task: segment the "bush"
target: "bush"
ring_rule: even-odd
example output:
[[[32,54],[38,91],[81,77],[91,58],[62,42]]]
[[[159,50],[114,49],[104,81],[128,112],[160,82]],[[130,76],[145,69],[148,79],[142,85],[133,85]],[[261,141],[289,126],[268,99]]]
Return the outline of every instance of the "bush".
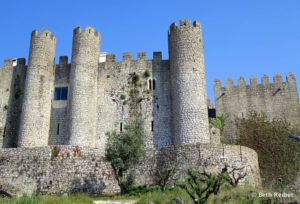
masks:
[[[134,78],[132,79],[135,86],[136,86],[140,85],[140,79],[141,79],[140,75],[136,74],[132,77]]]
[[[126,95],[122,94],[121,94],[120,98],[121,100],[125,100],[126,99]]]
[[[236,119],[236,123],[239,133],[238,144],[246,146],[255,150],[258,154],[258,158],[263,184],[268,187],[283,187],[295,179],[296,175],[300,170],[300,143],[289,139],[287,135],[295,133],[288,122],[282,119],[276,119],[270,120],[262,113],[251,112],[245,119]]]
[[[150,71],[147,69],[144,73],[144,77],[147,78],[149,78],[151,75]]]
[[[52,148],[51,155],[51,159],[58,157],[61,149],[60,148],[60,147],[55,146]]]

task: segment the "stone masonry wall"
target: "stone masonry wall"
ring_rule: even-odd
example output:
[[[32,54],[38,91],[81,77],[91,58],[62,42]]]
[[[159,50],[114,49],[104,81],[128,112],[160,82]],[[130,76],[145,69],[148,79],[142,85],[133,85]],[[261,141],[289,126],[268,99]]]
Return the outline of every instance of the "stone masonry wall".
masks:
[[[235,134],[234,117],[244,118],[250,111],[263,112],[270,118],[284,118],[296,127],[300,127],[300,121],[299,123],[300,113],[299,97],[298,95],[296,81],[294,74],[289,73],[285,82],[282,81],[282,77],[279,75],[275,75],[273,83],[270,83],[268,76],[263,76],[261,84],[257,84],[257,80],[256,77],[251,78],[249,86],[246,84],[245,79],[241,77],[238,82],[238,86],[234,86],[232,79],[229,78],[226,82],[226,87],[222,87],[220,80],[215,80],[215,94],[217,115],[224,115],[226,118],[226,124],[224,128],[224,138],[231,139],[235,138]]]
[[[119,192],[119,188],[114,176],[110,163],[105,161],[98,149],[86,149],[67,146],[59,147],[47,146],[49,147],[37,148],[16,148],[12,149],[6,148],[0,150],[0,185],[2,189],[10,193],[19,195],[36,193],[43,194],[59,194],[80,192],[95,193],[104,193],[106,194]]]
[[[18,137],[18,133],[20,125],[20,117],[22,110],[25,83],[27,68],[27,66],[25,66],[25,59],[20,58],[16,60],[16,65],[10,68],[12,71],[12,76],[11,85],[9,89],[10,95],[8,103],[7,114],[7,118],[5,128],[5,137],[3,137],[3,147],[17,147]]]
[[[97,143],[101,149],[105,150],[106,138],[106,132],[115,130],[119,132],[124,130],[125,125],[137,118],[132,114],[132,93],[139,100],[135,105],[138,113],[144,121],[145,143],[148,148],[172,145],[171,139],[170,94],[170,85],[168,61],[161,59],[161,53],[154,53],[153,60],[148,60],[146,53],[140,52],[137,60],[133,60],[131,53],[124,53],[122,62],[116,62],[115,55],[108,55],[106,63],[100,63],[99,67],[98,88],[98,124]],[[135,86],[133,78],[139,76],[140,79]],[[150,76],[145,76],[146,71],[150,73]],[[135,91],[138,93],[133,93]]]
[[[51,120],[49,136],[49,145],[60,145],[58,144],[64,145],[68,144],[69,140],[68,128],[67,107],[67,100],[54,100],[54,95],[53,93],[52,103]],[[68,62],[68,57],[64,56],[60,56],[59,63],[60,64],[56,65],[55,73],[55,77],[54,88],[59,87],[68,87],[68,91],[69,89],[69,84],[70,70],[71,66]]]
[[[0,70],[0,82],[1,80],[0,87],[0,134],[0,147],[2,148],[4,137],[5,137],[6,127],[7,114],[9,105],[9,100],[11,93],[10,89],[11,89],[12,78],[13,72],[12,60],[6,60],[4,61],[4,65]]]
[[[46,147],[34,148],[0,149],[0,185],[3,190],[9,193],[22,195],[35,193],[46,194],[59,194],[80,192],[110,194],[119,192],[119,188],[110,163],[105,160],[99,149],[83,148],[67,146],[50,146]],[[147,150],[147,159],[137,169],[137,185],[151,184],[153,181],[152,171],[158,160],[173,161],[177,163],[177,169],[176,178],[181,179],[185,178],[187,168],[192,168],[209,172],[218,172],[224,167],[225,163],[229,166],[229,169],[233,167],[243,167],[242,171],[246,172],[247,176],[242,182],[255,185],[260,185],[260,175],[258,166],[257,155],[254,151],[246,147],[223,145],[187,145],[179,147],[172,147],[159,150]],[[175,156],[177,160],[170,160],[170,155]]]

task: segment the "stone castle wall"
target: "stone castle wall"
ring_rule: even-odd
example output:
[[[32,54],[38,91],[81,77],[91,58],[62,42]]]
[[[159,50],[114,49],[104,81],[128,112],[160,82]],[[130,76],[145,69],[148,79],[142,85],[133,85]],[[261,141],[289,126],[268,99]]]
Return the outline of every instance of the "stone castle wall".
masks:
[[[283,118],[290,122],[294,127],[300,127],[299,117],[300,119],[300,111],[299,98],[297,88],[296,79],[294,74],[289,73],[284,83],[281,76],[279,75],[274,76],[273,83],[270,83],[268,76],[263,76],[261,84],[258,84],[256,77],[251,78],[249,86],[246,83],[243,77],[240,78],[237,86],[234,85],[232,79],[228,79],[224,88],[219,80],[215,80],[215,94],[217,115],[224,115],[227,121],[224,128],[224,137],[231,139],[235,137],[235,127],[233,122],[235,117],[244,118],[250,111],[263,112],[270,118]]]
[[[100,149],[84,148],[65,146],[47,146],[49,147],[2,149],[0,151],[0,185],[5,192],[19,195],[36,193],[43,194],[59,194],[80,192],[109,194],[116,193],[120,190],[114,175],[111,165],[103,157]],[[255,186],[260,185],[259,167],[257,161],[257,154],[252,150],[246,147],[223,145],[210,145],[200,144],[198,145],[187,145],[174,148],[166,148],[159,150],[147,150],[147,160],[137,168],[137,185],[149,184],[153,183],[153,168],[157,162],[170,160],[169,155],[175,155],[176,160],[171,160],[177,163],[176,178],[181,179],[185,178],[187,169],[191,168],[201,170],[205,169],[208,172],[214,173],[218,172],[227,164],[230,169],[234,167],[244,167],[239,173],[247,173],[246,177],[242,182],[254,185]]]

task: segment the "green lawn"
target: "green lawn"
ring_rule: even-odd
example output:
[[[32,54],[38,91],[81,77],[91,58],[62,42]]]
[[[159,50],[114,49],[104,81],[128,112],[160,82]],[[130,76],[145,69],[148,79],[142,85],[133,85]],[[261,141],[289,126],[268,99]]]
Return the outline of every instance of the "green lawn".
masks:
[[[162,192],[157,190],[150,192],[144,193],[140,195],[131,196],[127,195],[103,196],[92,196],[84,194],[77,194],[66,196],[55,196],[45,195],[28,197],[14,198],[0,198],[0,203],[3,204],[90,204],[96,200],[137,200],[137,204],[148,204],[152,201],[156,204],[176,204],[178,200],[184,201],[184,204],[193,204],[193,202],[186,193],[186,192],[180,189],[173,189]],[[224,189],[215,197],[211,196],[207,204],[221,203],[228,204],[234,203],[245,204],[275,203],[279,203],[282,199],[266,198],[260,198],[258,195],[259,192],[273,192],[269,190],[257,188],[247,187],[237,187],[239,188],[228,189]],[[300,201],[300,195],[296,195],[291,199],[285,199],[284,202],[291,201]]]

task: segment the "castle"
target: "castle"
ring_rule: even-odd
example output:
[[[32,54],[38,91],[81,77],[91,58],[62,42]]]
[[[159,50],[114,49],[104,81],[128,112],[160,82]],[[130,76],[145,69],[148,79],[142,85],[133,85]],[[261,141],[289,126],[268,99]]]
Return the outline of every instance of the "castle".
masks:
[[[117,63],[114,55],[109,54],[105,56],[105,62],[99,62],[100,38],[100,33],[94,31],[91,26],[82,31],[79,27],[74,30],[73,38],[72,61],[69,65],[67,57],[60,57],[58,66],[54,64],[56,40],[54,35],[45,30],[40,33],[33,31],[31,37],[29,62],[27,66],[24,59],[18,59],[14,67],[12,60],[6,60],[0,76],[2,101],[0,109],[2,117],[1,126],[3,138],[3,147],[38,147],[52,145],[74,145],[105,148],[106,138],[105,133],[112,130],[122,131],[123,127],[133,118],[130,112],[129,95],[134,87],[140,97],[139,110],[144,120],[147,148],[162,147],[178,144],[199,143],[210,143],[206,95],[206,89],[202,39],[200,24],[196,22],[192,25],[187,21],[181,21],[180,28],[173,24],[168,31],[170,60],[163,60],[161,52],[154,52],[152,60],[148,60],[145,52],[138,53],[138,59],[133,61],[131,53],[123,53],[123,61]],[[140,79],[137,90],[132,84],[132,79],[138,75]],[[144,73],[150,73],[146,77]]]
[[[117,62],[114,54],[100,55],[100,33],[87,26],[84,31],[77,27],[73,33],[72,59],[70,64],[65,56],[59,58],[59,64],[54,64],[56,37],[47,30],[41,32],[33,31],[31,36],[29,60],[27,66],[24,59],[6,60],[4,66],[0,71],[0,115],[1,141],[3,148],[0,148],[0,185],[6,192],[33,193],[69,193],[76,192],[103,193],[114,193],[119,191],[112,167],[104,156],[107,139],[106,132],[114,130],[120,132],[124,131],[125,125],[136,119],[137,114],[144,122],[145,142],[147,149],[147,159],[137,169],[137,184],[143,185],[153,183],[150,170],[157,165],[159,160],[169,161],[168,155],[173,155],[179,168],[177,178],[184,178],[187,169],[192,168],[214,172],[220,171],[226,164],[230,168],[239,168],[241,173],[248,175],[241,182],[260,186],[260,176],[257,155],[255,151],[247,147],[221,144],[219,138],[218,130],[209,126],[203,48],[201,27],[198,21],[181,20],[179,25],[172,23],[168,31],[169,60],[163,60],[161,52],[154,52],[151,60],[147,60],[147,54],[143,52],[138,53],[137,60],[132,60],[132,53],[123,53],[123,61]]]

